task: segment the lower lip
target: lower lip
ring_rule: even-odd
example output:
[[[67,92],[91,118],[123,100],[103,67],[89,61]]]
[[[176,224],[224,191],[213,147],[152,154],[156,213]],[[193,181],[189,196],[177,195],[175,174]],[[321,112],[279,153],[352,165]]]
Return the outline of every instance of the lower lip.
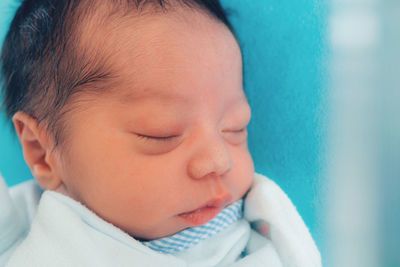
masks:
[[[183,219],[192,226],[197,226],[202,225],[213,219],[222,209],[222,208],[210,206],[211,207],[204,207],[190,212],[179,214],[178,216]]]

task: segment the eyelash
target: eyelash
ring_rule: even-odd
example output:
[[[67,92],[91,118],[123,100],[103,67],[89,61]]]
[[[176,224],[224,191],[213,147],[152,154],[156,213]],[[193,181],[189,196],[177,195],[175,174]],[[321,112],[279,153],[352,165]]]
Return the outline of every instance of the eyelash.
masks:
[[[174,138],[179,137],[175,135],[169,136],[152,136],[137,134],[137,136],[141,139],[148,140],[152,140],[162,142],[166,142]],[[231,130],[226,132],[230,132],[239,134],[242,133],[246,130],[246,127],[245,127],[238,130]]]
[[[172,135],[174,136],[150,136],[137,134],[137,135],[140,139],[149,140],[153,140],[157,141],[164,142],[168,141],[178,136]]]
[[[226,132],[236,133],[240,134],[238,133],[243,133],[246,129],[246,127],[242,128],[238,130],[233,130],[223,131]]]
[[[232,132],[236,133],[240,133],[245,131],[246,129],[246,127],[242,128],[241,129],[232,131]]]

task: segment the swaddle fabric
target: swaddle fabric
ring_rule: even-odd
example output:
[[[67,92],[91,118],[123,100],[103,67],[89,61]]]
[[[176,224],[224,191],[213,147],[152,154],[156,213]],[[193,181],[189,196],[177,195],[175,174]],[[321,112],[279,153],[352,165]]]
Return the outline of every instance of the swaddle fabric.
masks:
[[[142,244],[156,251],[168,254],[172,254],[180,252],[190,248],[198,244],[198,243],[215,235],[227,228],[235,222],[242,218],[243,214],[242,210],[243,200],[241,199],[222,210],[215,218],[203,225],[186,229],[171,236],[166,237],[150,241],[142,242]]]
[[[284,192],[272,181],[261,175],[255,174],[254,183],[244,200],[244,217],[216,234],[183,251],[172,255],[158,252],[149,248],[116,227],[100,218],[77,201],[53,191],[44,191],[39,204],[28,235],[22,234],[8,236],[18,237],[14,240],[1,240],[0,244],[19,244],[9,249],[7,254],[0,255],[0,262],[6,262],[6,267],[25,266],[37,267],[56,266],[60,267],[67,266],[81,267],[131,266],[135,265],[144,266],[239,266],[300,267],[321,267],[321,260],[319,252],[307,228],[291,202]],[[263,221],[268,225],[270,230],[267,234],[259,233],[250,227],[254,221]],[[12,218],[2,217],[0,224],[5,225],[13,223]],[[6,190],[1,190],[4,199]]]

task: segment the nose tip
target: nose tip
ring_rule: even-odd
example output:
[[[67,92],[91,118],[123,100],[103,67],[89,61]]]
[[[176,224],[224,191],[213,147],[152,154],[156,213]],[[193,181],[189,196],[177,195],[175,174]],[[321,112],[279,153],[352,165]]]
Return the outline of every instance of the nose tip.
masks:
[[[222,176],[231,169],[233,164],[231,160],[228,161],[224,160],[224,162],[216,162],[211,159],[207,158],[209,159],[197,159],[194,163],[194,161],[190,162],[188,167],[190,176],[194,178],[201,178],[207,176],[214,176],[218,177]]]
[[[193,178],[202,178],[208,176],[213,176],[220,177],[227,173],[233,166],[233,162],[230,153],[224,145],[219,147],[214,147],[209,149],[205,149],[200,153],[194,156],[191,160],[188,165],[188,171],[189,175]]]

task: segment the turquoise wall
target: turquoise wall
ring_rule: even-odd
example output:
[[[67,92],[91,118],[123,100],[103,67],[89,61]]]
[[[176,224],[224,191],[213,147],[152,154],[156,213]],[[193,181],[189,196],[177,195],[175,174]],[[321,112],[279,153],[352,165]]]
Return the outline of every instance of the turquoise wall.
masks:
[[[298,0],[294,1],[260,0],[225,0],[221,2],[231,11],[230,20],[233,24],[241,46],[244,60],[244,85],[253,112],[249,130],[249,146],[255,162],[256,171],[264,174],[277,182],[285,191],[295,204],[309,227],[318,245],[322,247],[322,227],[319,213],[321,209],[322,195],[324,152],[326,125],[326,109],[325,98],[327,94],[326,80],[327,44],[326,40],[327,0]]]
[[[21,147],[15,134],[11,131],[12,130],[10,123],[6,119],[2,112],[0,115],[0,172],[5,179],[8,185],[12,185],[17,184],[28,179],[32,178],[30,171],[23,159]]]
[[[10,186],[19,183],[32,177],[28,168],[25,164],[22,155],[21,148],[9,121],[7,121],[3,112],[0,112],[0,172]],[[4,39],[10,23],[16,9],[19,5],[17,0],[0,0],[0,43],[1,45]]]
[[[324,87],[326,47],[325,38],[326,0],[298,0],[294,1],[262,0],[222,0],[223,6],[232,10],[229,17],[236,31],[242,49],[244,61],[244,86],[254,113],[249,129],[249,145],[255,162],[256,170],[272,178],[284,189],[295,204],[309,227],[318,245],[322,245],[322,234],[318,211],[322,195],[320,185],[323,178],[322,170],[325,129],[325,109],[324,98],[326,94],[326,85]],[[0,120],[0,169],[8,184],[12,185],[31,177],[29,171],[23,162],[20,147],[5,126],[3,115]],[[8,6],[7,2],[17,2],[9,0],[2,0],[0,4],[0,39],[4,36],[10,18],[16,5]]]

